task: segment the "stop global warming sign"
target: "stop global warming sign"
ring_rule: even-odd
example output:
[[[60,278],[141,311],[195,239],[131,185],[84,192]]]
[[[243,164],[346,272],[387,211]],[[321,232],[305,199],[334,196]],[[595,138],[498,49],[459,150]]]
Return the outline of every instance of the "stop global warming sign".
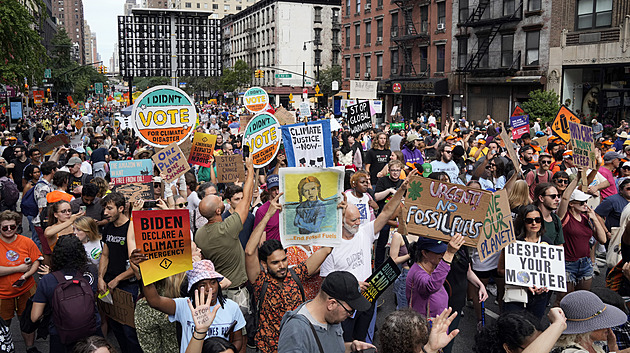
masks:
[[[266,166],[274,159],[280,149],[281,137],[281,126],[277,119],[273,115],[266,113],[259,113],[248,123],[243,136],[243,146],[248,146],[250,154],[252,157],[254,167],[259,168]]]
[[[156,147],[165,147],[174,142],[178,143],[191,136],[197,119],[197,115],[193,100],[183,91],[179,88],[168,86],[156,86],[142,93],[135,102],[132,113],[132,126],[137,135],[145,142],[150,145]]]
[[[351,134],[355,135],[361,132],[372,128],[372,123],[371,114],[368,101],[364,101],[348,107],[348,120]]]

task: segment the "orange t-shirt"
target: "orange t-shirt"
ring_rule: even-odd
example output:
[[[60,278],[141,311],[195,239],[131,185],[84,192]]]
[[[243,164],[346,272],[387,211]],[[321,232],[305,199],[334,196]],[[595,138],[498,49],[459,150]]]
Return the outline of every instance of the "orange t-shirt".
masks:
[[[61,200],[64,200],[69,202],[73,200],[74,198],[72,195],[60,190],[56,190],[47,194],[46,198],[48,203],[53,203],[57,202]]]
[[[29,257],[33,264],[41,255],[41,253],[33,241],[26,237],[18,234],[15,240],[11,243],[5,242],[3,237],[0,241],[0,266],[9,267],[14,267],[23,264],[25,258]],[[23,275],[22,271],[12,274],[0,277],[0,299],[8,299],[17,297],[29,291],[36,283],[31,275],[22,286],[16,288],[11,285]]]

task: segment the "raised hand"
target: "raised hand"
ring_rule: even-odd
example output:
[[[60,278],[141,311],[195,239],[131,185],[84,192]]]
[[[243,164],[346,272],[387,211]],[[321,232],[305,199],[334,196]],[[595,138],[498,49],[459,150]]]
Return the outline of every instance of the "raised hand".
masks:
[[[448,244],[447,252],[454,254],[458,251],[465,242],[466,238],[459,233],[456,233],[451,239]]]
[[[222,306],[216,305],[214,309],[210,309],[210,304],[212,296],[212,289],[209,289],[208,296],[204,299],[204,295],[205,291],[199,292],[198,288],[195,292],[195,301],[196,307],[194,307],[190,299],[188,299],[188,306],[191,311],[195,327],[195,331],[198,333],[203,333],[207,332],[212,323],[216,316],[217,311]]]
[[[424,346],[424,350],[428,353],[437,353],[452,341],[459,332],[458,328],[449,333],[448,332],[448,328],[457,315],[457,311],[451,315],[452,309],[450,307],[444,310],[441,314],[432,321],[432,326],[427,344]]]

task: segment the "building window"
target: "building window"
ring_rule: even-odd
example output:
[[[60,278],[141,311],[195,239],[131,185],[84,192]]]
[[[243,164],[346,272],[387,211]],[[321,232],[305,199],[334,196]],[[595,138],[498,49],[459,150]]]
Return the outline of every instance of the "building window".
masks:
[[[239,11],[243,10],[242,9],[242,6],[236,6],[236,10]]]
[[[360,13],[361,9],[361,0],[356,0],[356,12],[357,14]]]
[[[376,62],[377,68],[376,66],[377,72],[377,77],[382,77],[383,69],[383,55],[376,55]]]
[[[351,36],[350,31],[350,27],[348,26],[346,27],[345,28],[345,44],[346,48],[349,48],[350,46],[350,40]]]
[[[529,0],[528,3],[528,10],[531,11],[537,11],[541,10],[541,0]]]
[[[333,9],[332,12],[332,23],[334,24],[338,24],[339,22],[339,9]]]
[[[371,9],[371,0],[365,0],[365,9],[366,11]]]
[[[314,31],[314,44],[317,45],[321,45],[321,35],[322,29],[320,28],[315,28]]]
[[[361,60],[360,56],[356,56],[358,57],[355,57],[355,77],[359,77],[361,69],[360,71],[361,66],[360,62]]]
[[[212,9],[214,10],[218,10],[218,4],[212,4]]]
[[[463,68],[466,66],[468,59],[468,38],[461,38],[459,39],[458,40],[458,56],[457,67],[459,68]]]
[[[200,9],[200,5],[202,4],[198,3],[196,4],[198,9],[199,7]]]
[[[420,71],[425,73],[428,69],[428,46],[424,46],[419,48],[420,56]]]
[[[382,8],[383,6],[383,0],[377,0],[377,6],[378,8]]]
[[[315,7],[314,10],[314,22],[317,23],[321,23],[322,21],[322,8],[320,7]]]
[[[391,74],[393,75],[397,75],[399,67],[398,68],[399,63],[399,59],[398,50],[392,50],[391,53]]]
[[[513,60],[513,50],[514,34],[507,34],[502,36],[501,47],[501,67],[511,67]]]
[[[371,56],[366,56],[365,58],[365,62],[366,72],[368,79],[371,75]]]
[[[391,16],[391,37],[394,38],[394,37],[398,37],[398,13],[392,13]]]
[[[365,41],[366,44],[371,44],[371,22],[366,22],[365,25],[365,32],[366,36]]]
[[[504,0],[503,3],[503,16],[509,16],[515,13],[515,0]]]
[[[446,22],[446,3],[444,0],[443,2],[439,2],[437,7],[438,9],[438,24],[445,24]]]
[[[444,72],[445,66],[445,45],[438,45],[437,47],[436,45],[437,52],[436,67],[436,71],[439,72]]]
[[[230,9],[230,5],[228,4],[229,5],[224,5],[224,11],[229,11]]]
[[[601,27],[607,27],[611,26],[612,20],[612,6],[613,0],[578,0],[577,13],[578,20],[577,23],[577,29],[587,29]]]
[[[332,30],[332,44],[334,45],[338,45],[340,44],[339,39],[339,30]]]
[[[535,66],[539,65],[539,49],[540,35],[540,31],[526,32],[526,52],[525,65],[530,66]]]
[[[360,28],[360,24],[356,24],[355,27],[355,45],[358,46],[360,45],[360,33],[361,35]]]
[[[469,16],[469,0],[460,0],[459,3],[459,7],[458,22],[461,23],[465,23]]]
[[[332,51],[332,65],[335,66],[339,65],[339,51]]]
[[[420,9],[420,32],[423,33],[427,33],[428,31],[428,21],[429,7],[427,6],[421,6]]]
[[[479,63],[478,67],[483,68],[487,68],[489,65],[489,56],[487,50],[479,60]],[[487,36],[478,36],[477,48],[478,52],[482,47],[486,46],[488,41],[489,41],[489,37]]]
[[[346,0],[346,15],[348,16],[350,15],[351,7],[351,0]]]
[[[377,26],[377,42],[382,42],[383,32],[383,21],[382,19],[378,19],[376,22]]]
[[[346,78],[350,79],[350,58],[345,58],[345,74]]]
[[[192,8],[192,4],[187,2],[186,4],[185,2],[185,8]]]

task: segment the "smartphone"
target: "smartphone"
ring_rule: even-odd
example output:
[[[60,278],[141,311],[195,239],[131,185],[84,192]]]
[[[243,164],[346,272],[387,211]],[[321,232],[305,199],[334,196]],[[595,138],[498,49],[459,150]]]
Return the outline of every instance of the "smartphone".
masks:
[[[376,353],[376,348],[367,348],[367,349],[355,351],[358,353]]]
[[[155,200],[146,200],[143,207],[146,208],[155,208],[157,204],[157,201]]]
[[[26,280],[24,279],[20,279],[15,282],[14,282],[12,286],[15,287],[20,287],[24,284]]]
[[[86,211],[86,206],[80,206],[80,212],[81,212],[85,213]]]
[[[243,145],[243,156],[245,159],[249,157],[250,151],[249,146],[247,145]]]

